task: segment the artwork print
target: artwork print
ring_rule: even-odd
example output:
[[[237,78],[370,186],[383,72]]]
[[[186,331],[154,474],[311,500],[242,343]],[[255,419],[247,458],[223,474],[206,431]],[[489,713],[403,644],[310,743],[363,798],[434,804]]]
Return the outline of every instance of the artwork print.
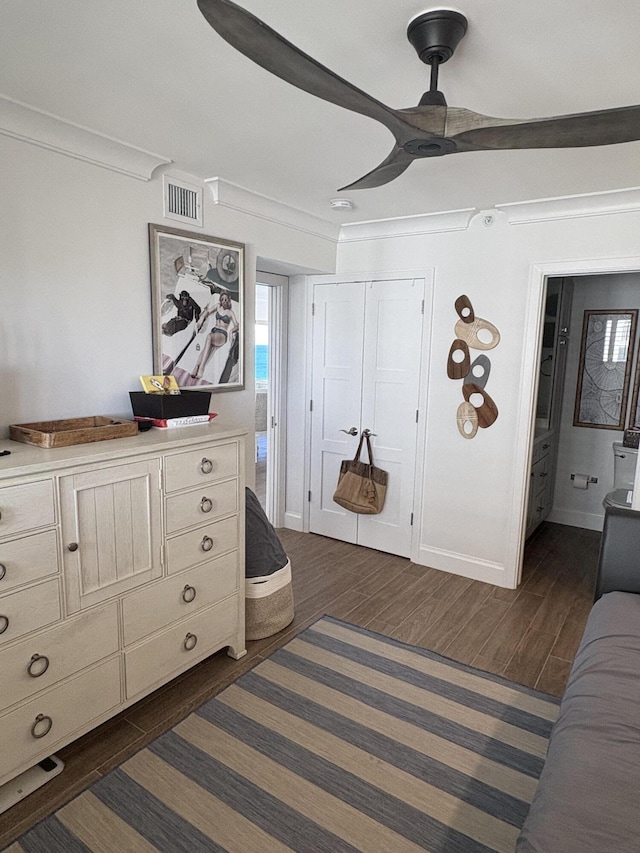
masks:
[[[174,375],[180,389],[237,390],[244,388],[243,349],[244,245],[207,236],[149,224],[151,264],[154,356],[154,373]]]
[[[631,360],[635,336],[638,310],[624,311],[585,311],[584,316],[577,390],[574,414],[574,426],[621,430],[624,426],[630,378]]]

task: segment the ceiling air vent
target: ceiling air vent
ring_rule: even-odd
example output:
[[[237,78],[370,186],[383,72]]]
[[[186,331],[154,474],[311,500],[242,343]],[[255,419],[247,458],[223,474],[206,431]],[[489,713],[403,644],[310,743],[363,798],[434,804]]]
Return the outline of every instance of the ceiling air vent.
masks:
[[[202,226],[202,188],[198,187],[164,176],[164,217],[186,223]]]

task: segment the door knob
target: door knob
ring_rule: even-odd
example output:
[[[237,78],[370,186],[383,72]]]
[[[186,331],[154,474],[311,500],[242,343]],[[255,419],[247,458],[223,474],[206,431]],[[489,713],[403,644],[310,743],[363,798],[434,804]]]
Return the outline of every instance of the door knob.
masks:
[[[343,429],[339,430],[341,431],[352,436],[357,436],[358,432],[357,428],[354,426],[349,429],[350,430]]]
[[[368,429],[364,429],[366,430],[363,430],[363,434],[367,437],[373,437],[378,435],[374,433],[373,433]]]

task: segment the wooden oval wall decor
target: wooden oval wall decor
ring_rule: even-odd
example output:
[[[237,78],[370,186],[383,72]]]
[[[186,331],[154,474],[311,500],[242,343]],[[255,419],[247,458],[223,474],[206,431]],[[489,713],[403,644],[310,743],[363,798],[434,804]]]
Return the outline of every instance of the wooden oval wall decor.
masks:
[[[469,347],[481,350],[489,350],[494,348],[500,342],[500,335],[496,327],[488,321],[481,318],[476,317],[472,324],[460,319],[455,326],[455,331],[456,335],[467,343]]]
[[[465,402],[461,402],[457,410],[456,417],[457,426],[460,433],[464,438],[469,439],[473,438],[477,432],[479,424],[477,414],[473,405],[469,402]]]
[[[467,296],[463,295],[455,301],[455,309],[460,319],[461,320],[466,323],[473,323],[475,316],[472,305]]]
[[[460,339],[456,338],[453,342],[450,349],[447,364],[447,374],[449,378],[455,380],[464,378],[469,374],[471,367],[471,361],[468,346],[466,342]],[[455,357],[458,353],[458,358]]]
[[[466,402],[471,403],[475,410],[480,428],[486,428],[496,421],[498,414],[497,407],[492,399],[485,390],[472,383],[467,384],[463,384],[463,393]],[[482,399],[477,406],[472,399],[475,395],[479,395]]]
[[[491,370],[491,361],[485,354],[478,355],[471,363],[470,348],[485,351],[495,348],[500,341],[500,334],[496,326],[487,320],[476,316],[472,303],[466,295],[462,295],[456,299],[454,306],[459,319],[455,325],[455,337],[450,349],[447,361],[447,374],[450,379],[463,381],[461,389],[464,399],[458,407],[456,414],[457,429],[463,438],[472,439],[477,433],[478,429],[484,429],[492,425],[498,417],[498,409],[492,398],[485,389]]]

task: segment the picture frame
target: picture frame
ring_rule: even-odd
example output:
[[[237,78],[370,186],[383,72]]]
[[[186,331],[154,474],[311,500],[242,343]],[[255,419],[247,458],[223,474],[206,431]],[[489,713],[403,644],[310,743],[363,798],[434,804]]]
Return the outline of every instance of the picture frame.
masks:
[[[637,352],[635,374],[630,409],[628,427],[631,428],[640,427],[640,351]]]
[[[233,241],[149,223],[149,238],[152,309],[153,368],[157,375],[174,375],[179,389],[221,391],[243,390],[244,386],[244,266],[245,244]]]
[[[638,310],[586,310],[584,314],[573,426],[620,430],[624,429],[637,322]]]

